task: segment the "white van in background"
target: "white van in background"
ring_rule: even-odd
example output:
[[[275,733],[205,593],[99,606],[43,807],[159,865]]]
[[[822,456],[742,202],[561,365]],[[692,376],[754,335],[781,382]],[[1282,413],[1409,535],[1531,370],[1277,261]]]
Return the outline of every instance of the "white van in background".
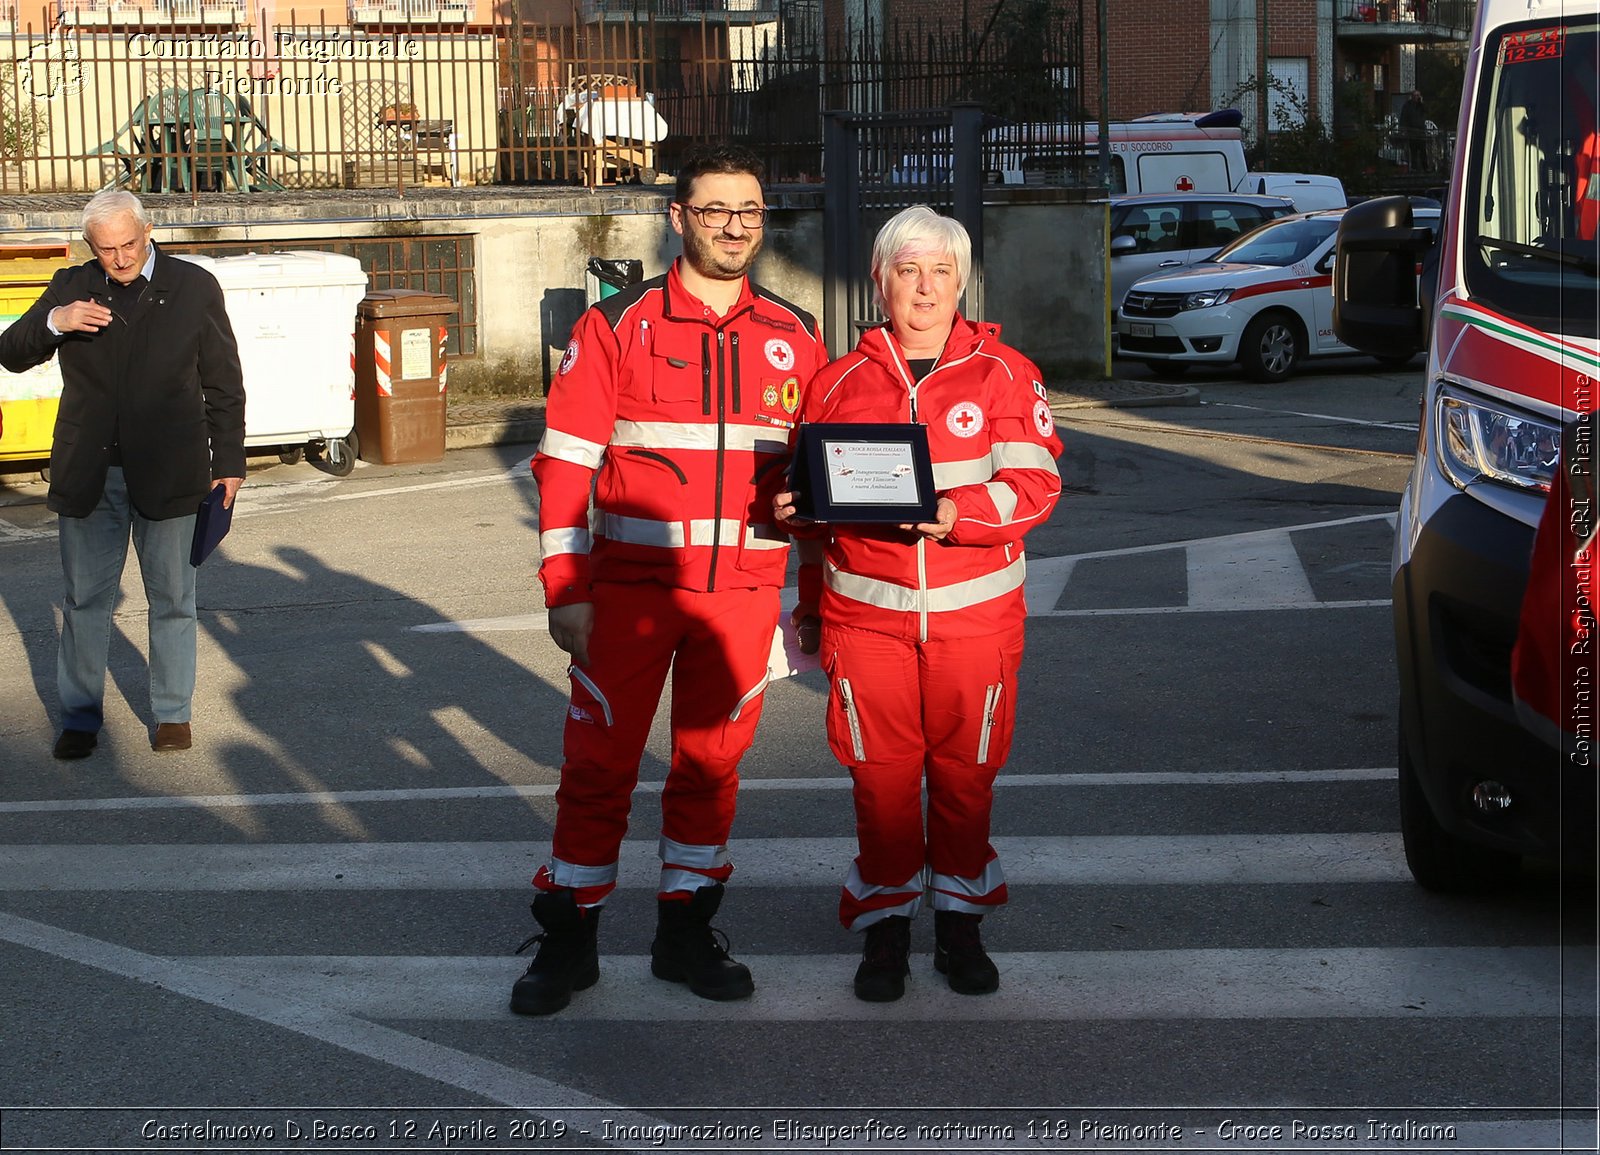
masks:
[[[1110,194],[1232,191],[1247,171],[1238,110],[1225,109],[1203,114],[1159,114],[1109,124]],[[1096,165],[1099,148],[1098,124],[1084,124],[1081,152],[1065,125],[1025,124],[999,126],[984,133],[990,183],[1012,184],[1061,183],[1069,163]]]
[[[1341,209],[1347,207],[1348,200],[1341,181],[1336,177],[1306,173],[1251,172],[1238,182],[1233,191],[1250,194],[1283,197],[1291,201],[1299,213],[1327,209]]]
[[[1247,171],[1238,110],[1225,109],[1203,114],[1160,114],[1109,124],[1109,193],[1231,192]],[[1098,178],[1099,126],[1022,122],[992,126],[983,132],[983,161],[986,183],[1010,185],[1065,184],[1083,176]],[[939,130],[913,152],[901,155],[886,177],[891,183],[942,184],[950,180],[950,140],[948,130]]]

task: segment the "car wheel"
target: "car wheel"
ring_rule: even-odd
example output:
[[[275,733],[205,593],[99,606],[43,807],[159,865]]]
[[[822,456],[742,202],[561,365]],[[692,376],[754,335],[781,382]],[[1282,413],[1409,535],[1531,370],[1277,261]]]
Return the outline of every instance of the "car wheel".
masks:
[[[1416,882],[1426,890],[1444,893],[1472,893],[1485,891],[1509,882],[1520,868],[1520,856],[1469,842],[1442,828],[1434,815],[1418,778],[1417,769],[1410,756],[1402,725],[1399,749],[1398,779],[1400,823],[1407,864]]]
[[[1184,362],[1150,360],[1145,362],[1146,367],[1155,375],[1162,378],[1174,379],[1184,376],[1190,366]]]
[[[1240,359],[1247,375],[1258,382],[1279,382],[1290,376],[1298,364],[1302,342],[1298,324],[1283,312],[1272,312],[1256,317],[1246,329],[1240,344]]]

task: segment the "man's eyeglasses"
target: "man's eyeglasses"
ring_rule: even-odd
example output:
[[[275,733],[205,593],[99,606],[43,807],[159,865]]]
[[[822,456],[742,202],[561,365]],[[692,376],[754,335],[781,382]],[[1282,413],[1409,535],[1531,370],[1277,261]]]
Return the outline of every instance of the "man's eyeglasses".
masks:
[[[715,207],[704,207],[681,204],[684,210],[695,215],[703,226],[709,229],[720,229],[726,227],[733,217],[737,215],[742,225],[749,229],[758,229],[763,227],[768,212],[767,208],[748,208],[737,210]]]

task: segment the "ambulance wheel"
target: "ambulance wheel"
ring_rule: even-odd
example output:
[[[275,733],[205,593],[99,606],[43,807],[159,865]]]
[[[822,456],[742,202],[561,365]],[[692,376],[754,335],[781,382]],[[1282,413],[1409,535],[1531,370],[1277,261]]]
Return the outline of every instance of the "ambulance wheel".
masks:
[[[1189,367],[1188,363],[1182,362],[1159,360],[1148,360],[1143,363],[1157,377],[1168,379],[1176,379],[1185,375]]]
[[[1298,323],[1286,313],[1269,312],[1255,318],[1244,332],[1240,346],[1240,360],[1247,375],[1259,382],[1276,382],[1284,380],[1292,374],[1300,359],[1304,338]]]
[[[286,465],[296,465],[305,459],[305,446],[296,446],[291,448],[282,450],[278,455],[281,462]]]
[[[1423,889],[1443,893],[1474,893],[1486,891],[1505,884],[1514,877],[1520,866],[1520,857],[1512,853],[1471,843],[1447,830],[1437,821],[1420,783],[1417,770],[1410,756],[1403,726],[1400,741],[1398,779],[1400,822],[1406,862],[1415,880]]]

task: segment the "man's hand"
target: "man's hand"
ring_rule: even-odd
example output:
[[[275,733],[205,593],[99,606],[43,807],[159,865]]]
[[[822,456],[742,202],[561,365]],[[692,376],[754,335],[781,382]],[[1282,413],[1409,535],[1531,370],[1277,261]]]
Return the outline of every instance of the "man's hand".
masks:
[[[231,508],[238,490],[242,484],[244,478],[231,477],[213,479],[213,488],[217,485],[222,485],[225,489],[223,508]]]
[[[942,540],[952,530],[957,519],[957,508],[954,502],[947,498],[940,497],[936,509],[936,521],[916,524],[902,524],[899,528],[920,534],[931,540]]]
[[[815,654],[820,648],[821,620],[814,610],[803,606],[797,606],[791,615],[790,623],[795,630],[798,645],[801,653],[807,655]]]
[[[811,519],[797,513],[797,501],[800,495],[798,491],[786,491],[774,495],[773,502],[773,512],[775,518],[779,523],[792,520],[799,524],[809,523]]]
[[[574,664],[580,667],[587,667],[589,660],[587,646],[594,627],[594,606],[592,602],[579,602],[549,609],[547,614],[549,631],[556,644],[570,655]]]
[[[58,306],[49,314],[49,320],[56,330],[62,333],[78,331],[96,332],[110,324],[113,318],[111,310],[105,305],[89,299],[85,299]]]

